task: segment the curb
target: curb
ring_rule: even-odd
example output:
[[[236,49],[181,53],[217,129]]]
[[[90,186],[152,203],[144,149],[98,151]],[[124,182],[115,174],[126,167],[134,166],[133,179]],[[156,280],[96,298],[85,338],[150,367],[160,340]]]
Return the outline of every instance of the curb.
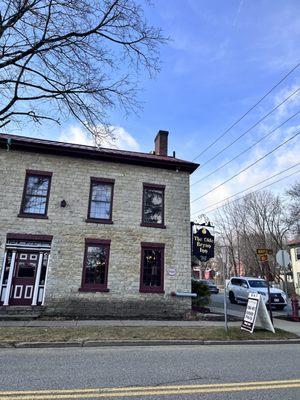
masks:
[[[261,345],[284,344],[300,344],[300,338],[298,339],[287,339],[279,340],[281,339],[269,340],[228,340],[224,341],[220,340],[161,340],[139,341],[90,341],[68,342],[27,342],[5,343],[0,343],[0,349],[14,348],[18,349],[23,348],[64,348],[77,347],[75,348],[84,347],[100,347],[145,346],[164,346],[187,345],[207,346],[216,345]]]

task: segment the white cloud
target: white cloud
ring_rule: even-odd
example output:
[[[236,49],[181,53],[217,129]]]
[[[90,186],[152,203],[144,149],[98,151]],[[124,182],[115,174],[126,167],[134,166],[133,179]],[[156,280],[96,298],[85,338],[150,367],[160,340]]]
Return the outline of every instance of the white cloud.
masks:
[[[79,126],[73,125],[68,128],[61,133],[58,140],[64,142],[76,144],[87,145],[93,146],[96,144],[91,136],[92,135],[83,131]]]
[[[114,147],[120,149],[136,151],[140,151],[140,146],[136,139],[123,128],[121,127],[114,126],[113,129],[113,133],[115,137],[114,140],[111,140],[105,139],[99,144],[103,147]]]
[[[114,138],[104,137],[99,143],[100,147],[121,149],[125,150],[138,151],[140,150],[140,146],[134,137],[123,128],[121,127],[113,126],[113,132]],[[91,135],[91,134],[85,132],[81,127],[76,125],[72,125],[67,129],[62,132],[59,137],[59,140],[64,142],[94,146],[95,142]]]

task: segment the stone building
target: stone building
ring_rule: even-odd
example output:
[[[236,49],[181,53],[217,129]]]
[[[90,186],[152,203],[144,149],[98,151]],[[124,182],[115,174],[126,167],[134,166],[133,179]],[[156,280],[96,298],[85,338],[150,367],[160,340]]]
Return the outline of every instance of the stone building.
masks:
[[[5,134],[0,134],[0,262],[2,267],[0,278],[0,309],[5,310],[39,309],[43,315],[58,315],[76,317],[181,317],[190,307],[190,298],[173,295],[179,292],[191,292],[191,266],[189,176],[199,165],[168,156],[168,132],[160,130],[155,139],[155,151],[148,154],[78,145]]]

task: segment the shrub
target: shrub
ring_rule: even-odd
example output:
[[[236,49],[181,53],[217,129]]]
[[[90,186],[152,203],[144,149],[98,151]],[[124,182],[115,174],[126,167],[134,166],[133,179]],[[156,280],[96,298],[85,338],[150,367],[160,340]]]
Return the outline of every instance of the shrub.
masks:
[[[208,286],[198,281],[199,280],[192,279],[192,293],[196,293],[197,297],[196,298],[192,298],[192,304],[199,307],[202,307],[209,304],[210,298],[210,292]]]

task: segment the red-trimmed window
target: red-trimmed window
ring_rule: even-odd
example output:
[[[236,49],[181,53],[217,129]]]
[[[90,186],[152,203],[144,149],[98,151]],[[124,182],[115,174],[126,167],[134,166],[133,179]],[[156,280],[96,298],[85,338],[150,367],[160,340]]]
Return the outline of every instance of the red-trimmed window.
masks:
[[[140,285],[140,292],[159,293],[164,293],[164,244],[154,243],[142,243],[141,248],[141,262]]]
[[[112,223],[112,212],[113,196],[114,180],[101,178],[91,178],[90,193],[88,212],[87,222]]]
[[[19,216],[33,217],[42,218],[47,216],[47,212],[49,200],[50,188],[52,172],[36,171],[27,170],[26,175],[21,206],[20,212]]]
[[[146,226],[164,228],[164,202],[165,186],[161,185],[157,185],[145,183],[143,185],[143,202],[142,221],[141,225]]]
[[[109,240],[86,239],[85,244],[85,250],[83,270],[82,279],[82,285],[80,290],[85,291],[108,291],[107,286],[107,281],[109,260],[110,242]]]
[[[295,256],[296,260],[300,260],[300,247],[296,248],[295,249]]]

